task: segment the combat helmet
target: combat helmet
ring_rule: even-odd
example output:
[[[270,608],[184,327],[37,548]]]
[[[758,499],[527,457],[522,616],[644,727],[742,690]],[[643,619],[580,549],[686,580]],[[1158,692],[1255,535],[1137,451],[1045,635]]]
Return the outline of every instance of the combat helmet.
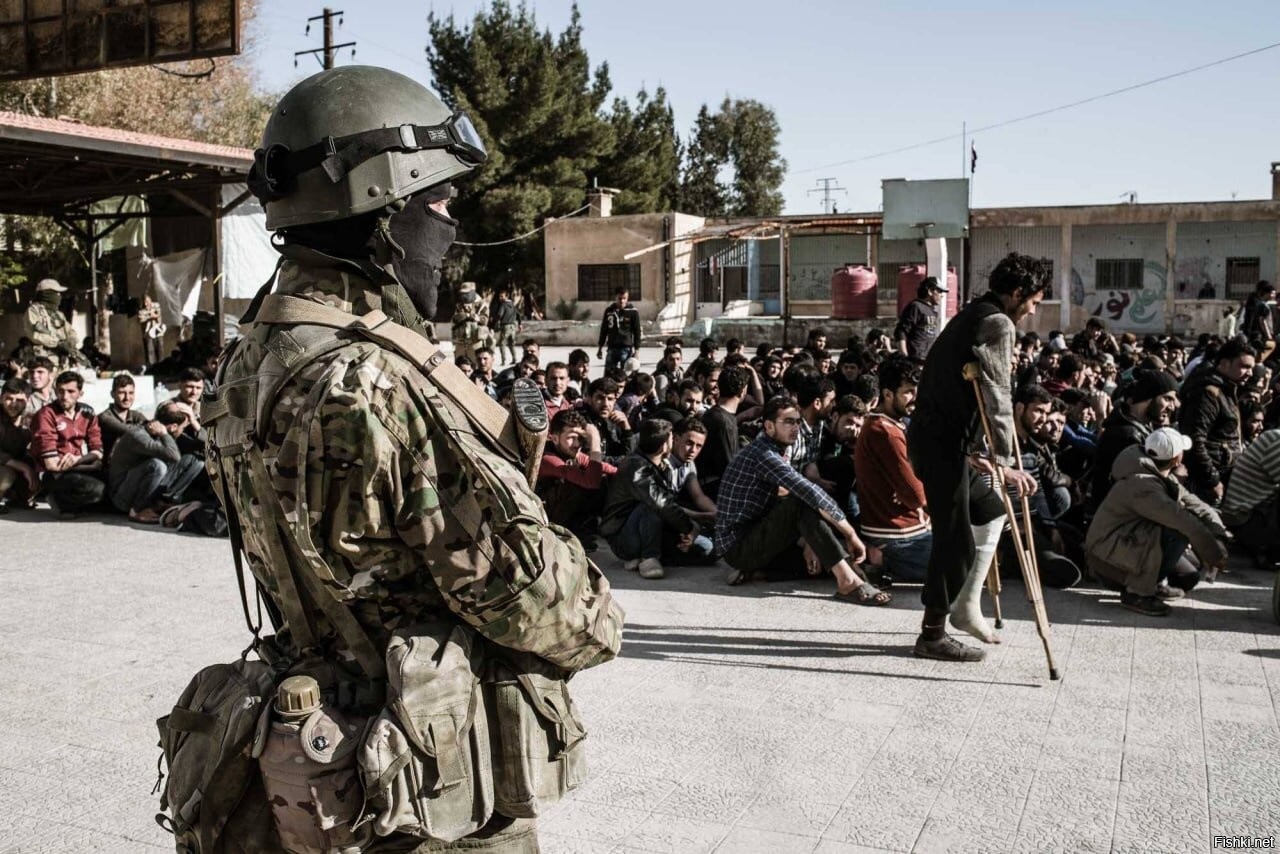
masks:
[[[487,159],[483,141],[465,113],[453,111],[423,85],[399,73],[372,66],[346,66],[317,73],[294,86],[279,102],[268,120],[249,178],[249,187],[265,206],[267,229],[272,230],[344,219],[375,211],[420,191],[444,183],[473,170]]]

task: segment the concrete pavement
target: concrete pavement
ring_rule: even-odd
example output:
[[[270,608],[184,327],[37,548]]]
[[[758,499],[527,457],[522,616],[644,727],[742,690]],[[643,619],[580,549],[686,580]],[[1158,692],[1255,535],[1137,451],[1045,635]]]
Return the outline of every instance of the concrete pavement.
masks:
[[[1280,833],[1280,629],[1270,617],[1270,577],[1242,566],[1178,604],[1170,619],[1145,618],[1120,609],[1113,593],[1088,589],[1045,593],[1062,682],[1048,683],[1042,651],[1018,584],[1006,586],[1004,642],[980,665],[918,661],[909,654],[920,616],[917,588],[899,587],[892,607],[872,610],[832,601],[829,582],[727,587],[716,569],[672,569],[664,581],[643,582],[602,550],[596,554],[629,614],[621,658],[572,680],[590,734],[591,780],[543,817],[542,840],[546,852],[818,852],[840,854],[874,851],[1212,851],[1213,835],[1273,837]],[[155,822],[156,725],[197,667],[234,658],[246,643],[227,542],[161,532],[105,517],[61,522],[40,510],[1,517],[0,725],[0,852],[142,852],[172,847]]]

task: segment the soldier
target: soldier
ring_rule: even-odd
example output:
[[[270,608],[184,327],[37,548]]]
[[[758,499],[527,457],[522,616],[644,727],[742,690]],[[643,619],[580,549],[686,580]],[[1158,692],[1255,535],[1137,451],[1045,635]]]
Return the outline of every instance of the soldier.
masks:
[[[452,337],[455,355],[465,355],[474,362],[476,349],[480,344],[480,326],[477,320],[480,308],[480,303],[474,282],[463,282],[460,287],[452,320]]]
[[[320,72],[284,95],[268,122],[250,179],[284,259],[272,295],[264,289],[246,315],[247,331],[223,360],[216,399],[206,402],[210,471],[226,506],[234,545],[241,541],[251,569],[276,613],[276,646],[286,662],[323,661],[325,698],[349,714],[378,715],[369,732],[389,727],[418,745],[374,777],[366,765],[382,746],[367,735],[357,751],[372,820],[327,836],[324,850],[408,851],[536,852],[534,817],[548,781],[571,789],[584,773],[571,757],[582,733],[563,683],[569,674],[614,658],[620,646],[622,615],[605,580],[567,530],[551,526],[509,442],[505,411],[490,403],[430,341],[442,258],[454,239],[457,222],[447,212],[453,182],[484,163],[484,145],[468,118],[407,77],[380,68],[351,66]],[[527,779],[517,767],[539,748],[547,757],[547,731],[559,761]],[[272,798],[277,833],[295,840],[300,829],[285,827],[282,813],[297,805]],[[405,759],[428,764],[433,786],[406,777]],[[480,675],[507,698],[500,704],[471,686]],[[425,648],[463,652],[396,658],[394,652]],[[522,723],[532,742],[500,745]],[[468,753],[487,738],[493,742],[492,761]],[[410,692],[407,674],[411,664],[427,683]],[[530,779],[539,791],[520,801],[518,783]],[[559,721],[550,731],[537,728],[548,712]],[[361,686],[374,689],[375,702],[360,702]],[[527,705],[512,712],[512,691]]]
[[[66,317],[60,310],[61,297],[68,289],[53,278],[45,278],[37,284],[35,294],[27,312],[28,335],[32,344],[33,355],[47,357],[54,362],[54,374],[70,368],[88,364],[78,349],[78,336]]]

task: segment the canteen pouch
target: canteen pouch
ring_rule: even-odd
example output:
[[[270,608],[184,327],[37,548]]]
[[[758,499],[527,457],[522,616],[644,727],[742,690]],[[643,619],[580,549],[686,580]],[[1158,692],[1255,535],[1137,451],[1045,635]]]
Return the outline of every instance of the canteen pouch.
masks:
[[[454,841],[477,831],[491,819],[493,808],[493,787],[488,726],[480,685],[482,655],[471,629],[455,622],[398,630],[392,637],[387,647],[388,705],[373,721],[359,751],[358,763],[367,799],[366,808],[376,835],[403,833],[434,840]]]
[[[251,754],[259,717],[274,691],[275,671],[264,662],[240,660],[233,663],[212,665],[199,671],[181,695],[170,714],[157,720],[163,757],[168,769],[168,780],[162,780],[161,813],[156,816],[157,822],[175,835],[176,850],[182,854],[247,854],[280,850],[256,762]]]
[[[489,665],[485,686],[493,749],[492,762],[494,781],[495,812],[513,818],[536,818],[541,810],[586,780],[585,732],[565,680],[538,672],[547,670],[545,665],[512,663],[527,672],[517,673],[504,662],[492,660]]]
[[[326,704],[300,722],[272,721],[258,760],[277,833],[284,850],[296,854],[325,854],[329,852],[362,851],[372,839],[372,829],[366,824],[355,830],[364,805],[364,795],[356,765],[356,750],[361,741],[368,719],[345,715]],[[275,713],[268,708],[263,714],[269,718]]]

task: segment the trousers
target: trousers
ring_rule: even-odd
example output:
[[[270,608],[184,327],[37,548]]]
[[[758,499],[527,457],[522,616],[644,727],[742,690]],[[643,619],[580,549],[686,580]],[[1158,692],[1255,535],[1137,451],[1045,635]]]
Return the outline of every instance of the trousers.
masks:
[[[187,489],[203,469],[203,463],[198,457],[188,454],[171,464],[157,458],[147,459],[118,478],[112,477],[113,484],[110,493],[112,504],[121,512],[140,511],[152,506],[158,499],[171,503],[179,503]]]
[[[49,499],[60,512],[69,513],[79,512],[91,508],[102,500],[105,490],[105,484],[101,478],[93,474],[71,471],[58,473],[46,472],[43,476]]]
[[[802,537],[818,557],[825,571],[849,557],[842,539],[818,512],[799,500],[789,497],[778,502],[760,519],[756,521],[724,555],[724,559],[734,568],[747,572],[765,571],[766,577],[772,580],[801,577],[806,574],[802,548],[796,543]]]
[[[666,527],[659,515],[646,505],[640,503],[635,506],[619,531],[609,542],[616,556],[624,560],[673,557],[679,552],[675,547],[677,532]],[[712,551],[712,540],[700,534],[696,536],[687,554],[697,557],[704,557]]]

